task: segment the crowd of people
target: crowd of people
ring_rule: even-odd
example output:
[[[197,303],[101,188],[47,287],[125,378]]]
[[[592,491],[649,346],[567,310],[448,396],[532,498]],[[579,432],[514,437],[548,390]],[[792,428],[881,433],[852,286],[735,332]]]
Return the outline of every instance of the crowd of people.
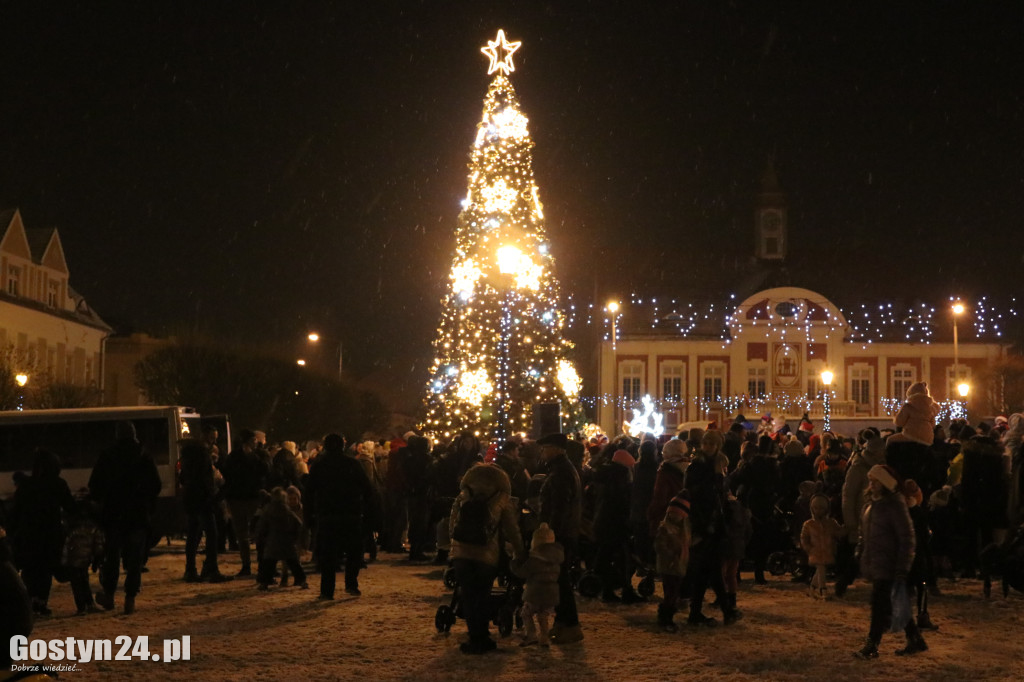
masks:
[[[662,588],[656,619],[660,630],[677,632],[676,613],[684,608],[689,627],[713,627],[720,622],[705,613],[705,595],[710,587],[726,627],[743,617],[737,600],[739,576],[750,570],[754,584],[767,584],[766,572],[795,557],[793,580],[807,583],[810,599],[842,598],[857,576],[871,583],[871,619],[860,658],[875,658],[883,632],[896,622],[908,639],[900,655],[927,650],[922,631],[933,627],[927,600],[939,593],[938,578],[977,577],[989,546],[1005,546],[1020,535],[1023,414],[971,426],[963,420],[936,427],[934,405],[924,384],[913,385],[892,429],[867,428],[851,437],[820,429],[805,414],[796,430],[767,416],[755,424],[738,414],[724,429],[713,423],[665,438],[547,435],[535,441],[517,437],[487,446],[469,432],[438,444],[413,431],[389,441],[352,440],[335,433],[299,449],[293,441],[267,443],[265,433],[244,430],[228,454],[218,452],[218,433],[212,426],[182,448],[178,476],[179,494],[187,519],[184,580],[200,584],[252,578],[257,589],[309,586],[303,561],[308,552],[320,576],[319,599],[334,599],[336,573],[343,568],[345,593],[360,596],[359,575],[383,552],[452,567],[469,636],[461,651],[480,655],[497,647],[489,632],[492,584],[501,573],[522,583],[523,646],[574,643],[584,638],[575,599],[586,578],[604,602],[629,604],[647,600],[636,588],[635,576],[657,576]],[[148,520],[161,481],[128,422],[119,425],[114,444],[98,458],[86,496],[76,497],[61,478],[58,458],[40,449],[0,522],[11,542],[0,541],[1,560],[13,559],[35,615],[46,616],[52,579],[70,581],[78,614],[113,609],[123,566],[123,612],[134,612],[149,549]],[[240,568],[233,574],[221,572],[223,554],[237,552]],[[95,601],[90,586],[90,568],[99,573]],[[196,562],[205,535],[204,563]]]

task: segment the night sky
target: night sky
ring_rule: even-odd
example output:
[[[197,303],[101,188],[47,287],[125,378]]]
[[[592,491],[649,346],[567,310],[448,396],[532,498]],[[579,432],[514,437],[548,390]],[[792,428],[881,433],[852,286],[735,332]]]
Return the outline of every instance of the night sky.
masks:
[[[191,330],[286,346],[313,328],[344,341],[349,367],[358,372],[429,355],[454,243],[454,227],[466,186],[468,157],[489,79],[480,47],[500,29],[522,43],[513,77],[535,143],[534,166],[563,290],[581,298],[669,288],[675,270],[695,271],[752,251],[754,199],[769,158],[790,201],[791,270],[826,275],[829,296],[860,289],[871,297],[1012,295],[1021,288],[1024,206],[1024,4],[1017,2],[778,3],[758,2],[682,2],[544,3],[375,2],[356,3],[4,2],[0,48],[0,208],[20,207],[27,227],[59,227],[75,286],[103,317],[123,328],[163,333]]]

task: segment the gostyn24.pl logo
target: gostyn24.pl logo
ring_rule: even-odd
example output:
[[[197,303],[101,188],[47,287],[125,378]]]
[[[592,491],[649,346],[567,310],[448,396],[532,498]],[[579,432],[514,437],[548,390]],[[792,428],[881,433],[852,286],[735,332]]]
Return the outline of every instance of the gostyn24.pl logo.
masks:
[[[10,639],[10,655],[13,662],[30,661],[36,663],[45,662],[71,662],[88,663],[94,661],[129,661],[133,660],[160,661],[167,663],[190,660],[190,636],[183,636],[179,639],[162,639],[162,651],[150,653],[149,636],[130,637],[126,636],[119,636],[112,639],[77,639],[71,636],[64,639],[43,640],[39,639],[31,640],[24,636],[18,635]]]

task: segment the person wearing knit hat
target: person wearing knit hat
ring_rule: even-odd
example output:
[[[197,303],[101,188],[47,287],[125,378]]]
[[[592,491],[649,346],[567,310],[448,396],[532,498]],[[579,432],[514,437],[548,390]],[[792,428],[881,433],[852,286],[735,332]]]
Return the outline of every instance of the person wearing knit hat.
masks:
[[[689,496],[685,490],[680,490],[669,502],[663,517],[654,535],[654,543],[656,554],[656,569],[662,582],[663,598],[658,607],[657,621],[659,626],[664,632],[675,633],[678,629],[673,619],[678,607],[678,603],[689,557],[690,535],[686,521],[689,516],[690,506]]]
[[[520,646],[529,646],[539,644],[543,647],[550,646],[549,628],[550,620],[559,601],[559,586],[558,582],[561,564],[564,560],[564,548],[556,540],[555,533],[547,523],[541,523],[533,532],[528,557],[512,561],[511,570],[524,581],[523,604],[521,611],[524,627],[524,635]]]
[[[871,468],[868,473],[872,501],[867,507],[862,518],[861,549],[860,559],[862,575],[872,582],[870,627],[864,646],[854,654],[860,659],[873,659],[878,657],[878,646],[885,630],[890,627],[893,611],[893,588],[901,583],[905,588],[915,555],[915,537],[913,524],[895,472],[889,466],[880,464]],[[903,628],[906,636],[906,647],[897,651],[897,655],[911,655],[926,651],[928,647],[919,630],[913,616],[909,616]]]
[[[628,451],[621,449],[615,451],[611,461],[626,467],[631,470],[632,470],[636,462],[635,458]]]
[[[673,438],[665,442],[662,451],[662,461],[678,461],[687,456],[687,448],[685,443],[677,438]]]

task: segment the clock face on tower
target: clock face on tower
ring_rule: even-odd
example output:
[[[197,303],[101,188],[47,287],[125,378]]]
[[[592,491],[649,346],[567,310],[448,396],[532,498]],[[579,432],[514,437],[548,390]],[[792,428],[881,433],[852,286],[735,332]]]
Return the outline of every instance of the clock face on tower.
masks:
[[[767,212],[762,215],[762,227],[765,231],[769,231],[773,232],[778,231],[781,225],[781,216],[776,212]]]

